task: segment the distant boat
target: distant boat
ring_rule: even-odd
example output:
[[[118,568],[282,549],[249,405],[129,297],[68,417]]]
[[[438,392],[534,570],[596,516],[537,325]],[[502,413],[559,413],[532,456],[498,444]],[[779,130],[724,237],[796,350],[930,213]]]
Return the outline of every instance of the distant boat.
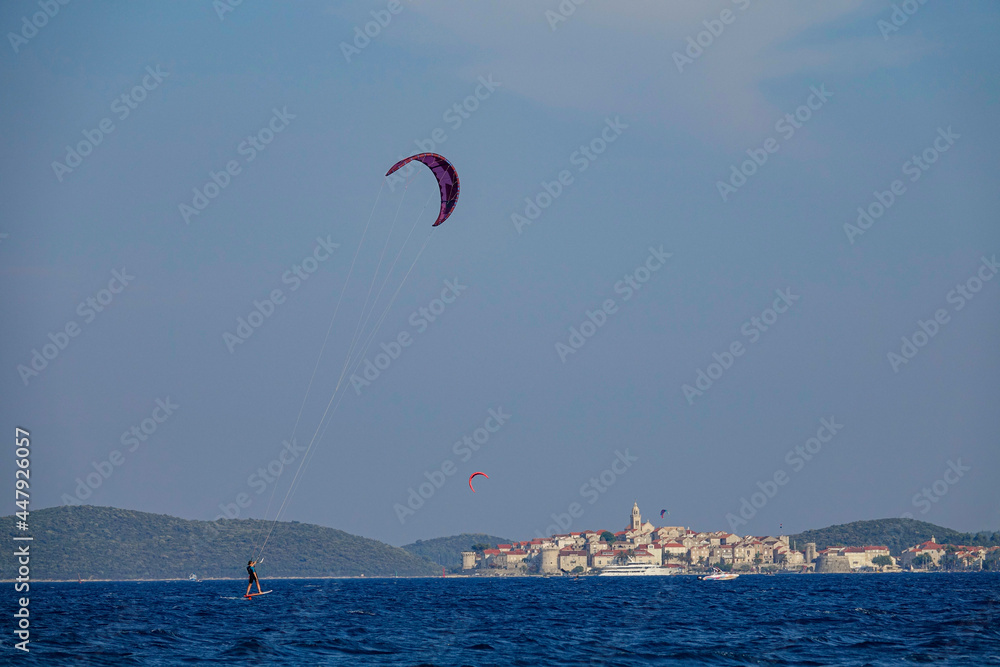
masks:
[[[199,581],[197,575],[193,573],[189,576],[189,581],[193,581],[195,582]]]
[[[668,576],[676,574],[675,570],[652,564],[644,563],[628,562],[627,564],[621,565],[613,565],[603,568],[598,576]]]
[[[709,575],[699,576],[698,580],[715,581],[726,581],[735,579],[740,576],[737,574],[724,572],[718,568],[713,568],[713,574]]]

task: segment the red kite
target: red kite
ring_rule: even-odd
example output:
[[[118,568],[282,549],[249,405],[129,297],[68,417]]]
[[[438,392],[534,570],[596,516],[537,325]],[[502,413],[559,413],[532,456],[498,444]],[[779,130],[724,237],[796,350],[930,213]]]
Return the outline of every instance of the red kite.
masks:
[[[474,472],[469,478],[469,485],[473,492],[475,492],[475,490],[472,485],[472,480],[475,476],[480,475],[485,477],[489,479],[488,475],[482,472]]]

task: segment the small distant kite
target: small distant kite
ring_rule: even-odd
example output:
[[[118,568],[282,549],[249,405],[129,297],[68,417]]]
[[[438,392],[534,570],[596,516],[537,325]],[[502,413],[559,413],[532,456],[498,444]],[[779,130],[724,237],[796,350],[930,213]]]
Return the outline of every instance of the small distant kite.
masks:
[[[459,177],[453,165],[443,156],[433,153],[420,153],[398,161],[386,174],[386,178],[410,162],[416,160],[421,162],[430,168],[437,180],[440,192],[440,212],[432,226],[437,226],[443,223],[451,214],[457,204],[460,187]]]
[[[469,484],[470,488],[474,493],[476,489],[474,489],[472,484],[472,480],[475,476],[480,475],[485,477],[489,479],[488,475],[482,472],[474,472],[469,478]]]
[[[665,514],[669,514],[669,511],[665,509],[661,509],[660,516],[662,518],[663,518]]]

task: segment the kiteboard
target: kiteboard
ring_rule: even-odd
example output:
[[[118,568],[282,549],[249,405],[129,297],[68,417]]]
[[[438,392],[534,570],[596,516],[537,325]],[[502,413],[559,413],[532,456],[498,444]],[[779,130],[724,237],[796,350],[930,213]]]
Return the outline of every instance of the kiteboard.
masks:
[[[255,596],[263,595],[272,592],[271,590],[267,590],[269,591],[265,591],[257,593],[253,593],[245,595],[246,598],[251,598]]]

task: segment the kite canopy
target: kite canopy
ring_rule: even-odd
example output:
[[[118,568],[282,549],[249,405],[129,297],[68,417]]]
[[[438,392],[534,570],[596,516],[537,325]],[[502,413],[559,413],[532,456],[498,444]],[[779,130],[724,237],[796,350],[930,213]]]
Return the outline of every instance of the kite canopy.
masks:
[[[457,203],[460,187],[459,179],[456,171],[452,164],[441,155],[433,153],[421,153],[406,158],[398,162],[386,173],[387,177],[410,162],[416,160],[422,162],[431,169],[437,180],[440,191],[441,202],[439,215],[432,226],[437,226],[444,222],[452,213]]]
[[[472,485],[472,479],[478,475],[484,476],[488,479],[489,479],[488,475],[482,472],[474,472],[469,478],[469,485],[473,492],[475,492],[475,490]]]

